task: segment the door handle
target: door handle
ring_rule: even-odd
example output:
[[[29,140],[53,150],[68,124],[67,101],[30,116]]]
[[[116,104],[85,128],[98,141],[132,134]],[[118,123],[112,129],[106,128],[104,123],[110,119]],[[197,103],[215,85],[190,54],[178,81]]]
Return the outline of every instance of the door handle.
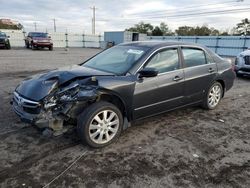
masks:
[[[177,76],[176,75],[173,79],[173,81],[178,81],[183,79],[183,77]]]
[[[208,72],[211,73],[215,72],[216,71],[212,68],[209,68]]]

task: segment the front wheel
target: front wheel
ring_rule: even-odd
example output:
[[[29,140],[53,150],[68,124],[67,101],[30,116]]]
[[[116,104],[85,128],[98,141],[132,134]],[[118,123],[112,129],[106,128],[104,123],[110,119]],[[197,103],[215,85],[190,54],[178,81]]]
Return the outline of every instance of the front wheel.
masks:
[[[206,98],[204,101],[203,106],[206,109],[212,110],[216,108],[220,101],[223,95],[223,89],[222,85],[218,82],[215,82],[210,88],[207,93]]]
[[[32,44],[31,47],[32,50],[36,50],[38,48],[36,47]]]
[[[106,102],[98,102],[91,105],[83,111],[83,113],[79,115],[77,125],[77,131],[79,136],[83,143],[85,143],[92,147],[97,148],[103,147],[110,144],[116,140],[119,136],[121,134],[123,122],[123,117],[119,109],[114,105],[110,103]]]
[[[236,72],[236,76],[239,77],[243,77],[243,75],[238,73],[239,72]]]
[[[6,43],[6,49],[11,49],[11,46],[9,42],[7,45]]]
[[[26,48],[29,49],[30,47],[29,43],[27,41],[26,43]]]

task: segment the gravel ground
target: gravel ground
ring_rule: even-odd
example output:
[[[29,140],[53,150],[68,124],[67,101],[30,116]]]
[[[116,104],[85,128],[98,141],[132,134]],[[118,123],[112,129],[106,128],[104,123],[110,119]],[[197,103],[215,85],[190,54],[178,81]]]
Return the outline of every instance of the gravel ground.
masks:
[[[36,51],[22,49],[0,50],[0,142],[0,187],[125,187],[245,187],[250,187],[250,78],[244,78],[236,79],[234,86],[225,96],[218,108],[212,111],[208,111],[195,107],[178,110],[140,121],[123,133],[117,142],[105,148],[94,150],[80,144],[75,132],[54,138],[43,137],[37,129],[21,122],[12,111],[9,102],[13,91],[16,85],[27,76],[53,68],[79,63],[88,57],[100,51],[96,49],[71,49],[67,51],[60,49],[51,52],[46,50]]]

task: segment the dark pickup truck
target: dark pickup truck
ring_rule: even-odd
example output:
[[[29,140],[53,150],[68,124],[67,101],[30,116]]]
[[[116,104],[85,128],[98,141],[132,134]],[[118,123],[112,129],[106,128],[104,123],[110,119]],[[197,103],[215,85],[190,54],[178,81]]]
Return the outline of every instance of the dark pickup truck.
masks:
[[[26,48],[38,49],[39,48],[49,48],[49,50],[53,50],[53,44],[51,38],[47,33],[39,32],[29,32],[27,37],[25,38],[25,42]]]

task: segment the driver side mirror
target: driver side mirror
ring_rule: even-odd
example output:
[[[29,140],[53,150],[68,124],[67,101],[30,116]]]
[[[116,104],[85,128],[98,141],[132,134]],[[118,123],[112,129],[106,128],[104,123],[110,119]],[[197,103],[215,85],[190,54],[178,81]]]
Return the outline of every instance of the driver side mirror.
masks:
[[[7,36],[7,38],[10,38],[10,36]]]
[[[145,68],[143,69],[138,72],[139,74],[139,78],[140,78],[147,77],[145,78],[150,77],[154,77],[158,75],[158,71],[154,68]]]

